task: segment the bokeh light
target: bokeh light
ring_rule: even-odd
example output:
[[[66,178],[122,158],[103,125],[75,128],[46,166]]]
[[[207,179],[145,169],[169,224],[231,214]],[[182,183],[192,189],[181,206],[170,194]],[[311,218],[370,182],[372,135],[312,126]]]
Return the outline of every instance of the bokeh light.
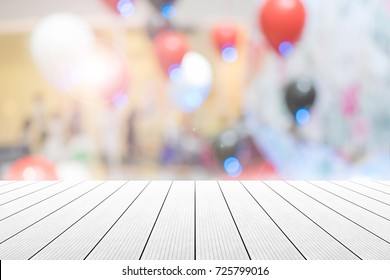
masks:
[[[284,57],[288,57],[289,56],[293,53],[294,49],[293,45],[289,42],[284,42],[279,45],[279,50],[280,54]]]
[[[169,76],[171,81],[174,82],[180,82],[182,78],[183,71],[180,65],[175,64],[171,66],[169,70]]]
[[[197,109],[203,102],[203,92],[199,89],[189,89],[185,94],[185,104],[188,111],[191,111]]]
[[[175,8],[172,4],[173,3],[166,3],[168,4],[164,4],[161,8],[161,13],[164,18],[169,19],[173,18],[174,17],[176,13],[176,9]]]
[[[238,51],[232,46],[228,46],[223,49],[221,54],[224,61],[231,63],[236,61],[238,57]]]
[[[191,113],[200,107],[203,103],[207,97],[209,93],[209,88],[196,87],[188,85],[181,83],[171,82],[169,92],[172,99],[176,106],[182,111],[187,113]]]
[[[296,120],[297,124],[301,125],[305,125],[306,124],[310,121],[311,115],[309,111],[305,108],[300,108],[296,113]]]
[[[136,9],[136,8],[132,0],[120,0],[117,5],[117,9],[121,16],[125,17],[129,17],[135,13]]]
[[[228,157],[224,162],[224,168],[227,174],[232,177],[238,177],[242,172],[242,166],[239,160],[235,157]]]

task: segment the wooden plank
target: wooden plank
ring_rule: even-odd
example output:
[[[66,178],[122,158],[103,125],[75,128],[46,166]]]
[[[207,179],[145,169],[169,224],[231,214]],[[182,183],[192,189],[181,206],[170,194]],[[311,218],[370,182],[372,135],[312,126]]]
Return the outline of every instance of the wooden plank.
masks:
[[[73,260],[84,259],[125,210],[126,210],[146,186],[148,182],[146,181],[130,181],[116,192],[108,199],[87,215],[79,222],[74,225],[65,232],[57,237],[40,251],[35,254],[31,259],[47,259],[54,260],[63,259]]]
[[[8,203],[12,202],[30,195],[38,192],[58,183],[58,181],[41,181],[30,185],[26,187],[17,189],[11,192],[6,193],[0,196],[0,206],[2,206]]]
[[[384,193],[388,195],[390,195],[390,189],[389,187],[382,184],[378,183],[374,181],[362,180],[352,180],[352,182],[353,182],[360,185],[364,186],[367,188],[368,188],[379,191],[379,192]]]
[[[65,182],[58,182],[58,183],[33,194],[24,197],[4,205],[0,206],[0,221],[9,218],[13,215],[20,212],[32,207],[65,191],[71,188],[76,186],[79,182],[63,181]]]
[[[365,196],[358,194],[347,189],[341,187],[331,182],[327,181],[310,181],[310,183],[317,187],[329,192],[336,196],[338,196],[343,199],[349,202],[365,209],[371,212],[376,215],[380,216],[390,221],[390,211],[388,206],[384,204],[380,203]]]
[[[383,193],[370,189],[355,183],[351,181],[330,181],[351,191],[370,198],[387,205],[390,206],[390,196],[383,195]]]
[[[218,181],[196,181],[196,259],[216,259],[220,260],[225,259],[250,259],[242,241],[217,182]]]
[[[317,260],[322,259],[326,260],[339,259],[357,259],[357,257],[341,243],[326,232],[278,195],[261,181],[244,181],[243,183],[247,189],[281,229],[288,237],[291,241],[307,259],[312,259]]]
[[[390,259],[390,244],[377,237],[338,214],[304,194],[295,189],[283,181],[266,181],[265,183],[269,186],[276,192],[283,197],[298,209],[324,229],[362,259]]]
[[[0,188],[5,186],[6,185],[10,184],[16,181],[10,181],[0,180]]]
[[[169,192],[171,181],[152,181],[137,199],[112,228],[96,246],[92,252],[88,255],[87,259],[122,259],[124,260],[139,259],[147,242],[149,236],[151,232],[165,200]]]
[[[327,192],[322,189],[314,187],[313,185],[307,182],[303,181],[290,181],[288,183],[297,189],[308,195],[312,198],[325,205],[334,211],[339,213],[347,219],[349,219],[353,222],[388,242],[390,245],[390,222],[374,214],[344,200]],[[390,212],[390,206],[389,209]]]
[[[0,197],[5,194],[23,188],[34,184],[38,182],[39,181],[15,181],[9,184],[6,184],[0,187]]]
[[[90,211],[91,211],[100,203],[124,184],[124,181],[112,181],[99,185],[94,191],[87,194],[74,201],[55,213],[30,227],[27,230],[20,233],[0,245],[0,259],[28,259],[38,251],[50,242],[61,233],[76,223],[85,215]]]
[[[249,253],[252,259],[282,259],[286,260],[297,259],[304,259],[304,257],[294,245],[267,214],[259,205],[243,186],[239,181],[220,181],[219,183],[226,200]]]
[[[174,181],[170,191],[160,215],[142,256],[142,259],[167,260],[187,260],[194,259],[194,230],[195,226],[194,215],[194,181]]]
[[[390,187],[390,181],[388,180],[382,180],[378,181],[373,181],[379,183],[387,187],[387,186]]]
[[[0,222],[0,244],[9,238],[21,231],[25,229],[55,212],[60,210],[74,200],[92,190],[104,181],[89,181],[82,184],[82,185],[70,192],[65,192],[48,200],[42,202],[11,217]]]

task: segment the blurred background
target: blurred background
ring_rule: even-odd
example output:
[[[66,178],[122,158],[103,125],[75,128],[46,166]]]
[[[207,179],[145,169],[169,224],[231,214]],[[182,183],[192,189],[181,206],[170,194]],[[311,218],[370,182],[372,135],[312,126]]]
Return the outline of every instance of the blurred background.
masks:
[[[349,179],[356,178],[389,179],[390,168],[390,0],[248,0],[244,1],[226,0],[200,1],[182,0],[33,0],[0,0],[0,178],[5,179],[215,179]]]

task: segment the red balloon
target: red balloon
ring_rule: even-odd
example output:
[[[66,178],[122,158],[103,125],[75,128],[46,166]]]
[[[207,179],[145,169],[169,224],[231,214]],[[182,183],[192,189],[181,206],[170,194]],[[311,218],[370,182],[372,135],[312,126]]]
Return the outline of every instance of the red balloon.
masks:
[[[154,47],[158,58],[164,70],[168,74],[172,65],[180,65],[184,56],[189,50],[189,44],[186,37],[182,34],[178,32],[167,30],[161,32],[155,37],[154,42]]]
[[[296,43],[300,37],[305,23],[306,13],[304,6],[300,0],[266,0],[265,4],[259,9],[259,26],[262,30],[271,46],[280,54],[280,45],[285,42],[292,44]]]
[[[219,51],[222,51],[225,47],[230,46],[235,46],[237,42],[237,32],[238,34],[237,26],[231,23],[224,22],[226,23],[220,23],[215,26],[212,30],[212,38],[214,43]]]
[[[114,13],[119,14],[117,7],[117,5],[119,1],[120,0],[103,0],[104,4],[111,9]]]
[[[56,169],[54,164],[47,160],[43,158],[36,156],[27,156],[18,160],[13,164],[8,172],[5,177],[5,180],[57,180],[58,178],[56,173]]]

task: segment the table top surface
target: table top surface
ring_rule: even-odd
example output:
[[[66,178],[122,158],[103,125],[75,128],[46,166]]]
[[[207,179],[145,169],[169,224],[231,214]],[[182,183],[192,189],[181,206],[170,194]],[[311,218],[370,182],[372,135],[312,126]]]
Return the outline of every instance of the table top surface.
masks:
[[[366,259],[390,259],[390,181],[209,181],[0,181],[0,259],[69,259],[73,260],[84,259],[158,260],[167,259],[212,259],[216,260],[231,259],[296,260],[313,259],[317,260]]]

